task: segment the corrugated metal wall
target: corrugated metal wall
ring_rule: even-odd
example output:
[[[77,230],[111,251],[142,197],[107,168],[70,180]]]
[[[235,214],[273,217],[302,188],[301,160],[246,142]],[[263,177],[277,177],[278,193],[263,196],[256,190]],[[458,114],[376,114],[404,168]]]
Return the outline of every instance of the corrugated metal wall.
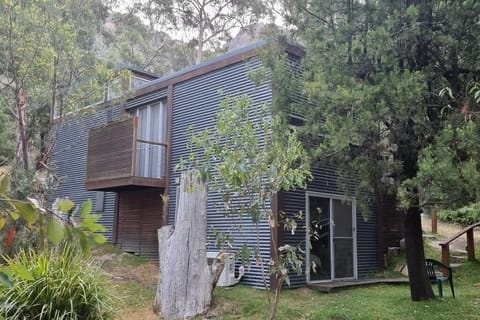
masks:
[[[357,214],[356,218],[357,222],[357,260],[358,276],[363,277],[378,270],[377,249],[376,212],[373,203],[368,216],[368,222],[364,219],[357,202]],[[316,192],[335,195],[340,195],[344,194],[339,187],[335,167],[323,164],[320,164],[312,168],[312,174],[314,178],[308,185],[306,191]],[[301,210],[306,217],[306,194],[305,190],[294,190],[282,192],[282,210],[289,216],[295,215]],[[288,232],[284,232],[284,243],[297,244],[301,244],[302,249],[305,250],[306,237],[305,220],[297,221],[298,226],[294,235]],[[291,287],[297,287],[304,286],[306,282],[305,265],[304,272],[300,277],[295,274],[291,274]],[[348,189],[353,190],[353,186],[354,180],[352,179]]]
[[[174,87],[173,121],[172,142],[170,189],[169,193],[168,220],[169,224],[173,224],[175,219],[176,189],[179,173],[174,171],[174,167],[178,164],[181,158],[187,159],[189,152],[186,145],[190,141],[189,128],[194,128],[195,133],[208,129],[214,129],[216,125],[216,114],[221,100],[226,96],[232,97],[242,95],[248,95],[253,101],[253,107],[257,107],[264,103],[271,103],[271,87],[267,83],[256,86],[248,77],[249,72],[258,68],[261,64],[259,60],[255,59],[239,63],[203,75],[176,85]],[[236,251],[244,244],[251,245],[256,242],[256,230],[249,218],[241,219],[237,217],[225,217],[225,211],[220,204],[221,200],[219,194],[210,191],[208,195],[208,233],[210,250],[214,250],[214,230],[225,232],[233,232],[234,242],[233,246]],[[260,269],[253,260],[251,269],[247,270],[243,279],[243,283],[259,287],[264,287]],[[263,222],[260,232],[261,251],[263,259],[268,262],[270,255],[270,242],[268,226]],[[233,231],[239,223],[244,227],[241,234]]]
[[[114,106],[109,108],[93,112],[86,115],[65,121],[56,125],[56,138],[54,148],[52,154],[52,159],[56,174],[60,178],[61,182],[59,186],[53,193],[53,198],[62,197],[68,197],[73,200],[76,204],[80,204],[88,199],[93,200],[93,209],[101,207],[100,203],[96,204],[97,198],[101,201],[102,197],[97,197],[96,191],[87,191],[85,187],[88,132],[90,128],[98,127],[110,121],[117,121],[120,117],[120,110],[119,106]],[[103,211],[98,213],[103,214],[100,223],[105,226],[108,230],[105,235],[111,240],[114,221],[115,203],[115,193],[105,192],[103,199]]]
[[[167,90],[168,89],[164,88],[143,96],[140,96],[132,99],[127,102],[125,108],[129,109],[145,105],[152,102],[159,100],[163,98],[166,98],[167,94]]]
[[[216,116],[220,102],[226,96],[233,97],[247,94],[253,101],[254,108],[272,101],[272,90],[268,83],[257,85],[250,80],[248,74],[262,65],[258,58],[234,64],[174,85],[171,152],[168,212],[168,223],[174,225],[178,174],[174,169],[182,157],[187,160],[189,152],[187,145],[190,140],[189,129],[193,128],[195,132],[216,128]],[[88,129],[120,119],[120,111],[118,106],[68,121],[57,128],[57,142],[52,156],[57,168],[57,175],[64,180],[55,193],[54,197],[67,196],[78,203],[90,198],[95,201],[97,193],[85,191],[85,166],[87,154]],[[214,231],[230,233],[235,240],[232,244],[234,250],[239,250],[243,244],[256,244],[257,234],[256,229],[249,218],[228,217],[221,203],[220,194],[210,190],[208,200],[208,236],[209,250],[214,251]],[[376,252],[376,212],[372,207],[368,221],[364,221],[360,211],[357,207],[357,258],[359,277],[378,270]],[[306,190],[333,194],[341,194],[334,167],[323,165],[312,170],[315,180],[310,183]],[[305,211],[305,190],[283,192],[282,209],[288,214],[295,214],[300,210]],[[109,231],[107,237],[111,237],[114,220],[115,204],[115,193],[106,193],[102,221]],[[270,237],[269,228],[266,223],[261,223],[259,234],[262,258],[267,262],[270,257]],[[252,261],[252,268],[246,271],[242,282],[257,287],[263,287],[261,268]],[[129,101],[127,107],[136,107],[165,97],[167,93],[166,88]],[[284,242],[293,244],[302,242],[305,247],[305,220],[299,223],[296,234],[285,233]],[[305,285],[305,273],[301,276],[292,275],[291,282],[293,287]],[[238,231],[238,225],[242,225],[242,232]]]

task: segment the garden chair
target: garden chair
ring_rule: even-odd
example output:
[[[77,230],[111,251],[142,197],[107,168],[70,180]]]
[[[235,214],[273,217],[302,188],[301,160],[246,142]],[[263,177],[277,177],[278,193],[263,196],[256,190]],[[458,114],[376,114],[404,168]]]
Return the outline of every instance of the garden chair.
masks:
[[[429,278],[432,283],[437,283],[440,297],[443,297],[443,292],[442,283],[448,281],[450,284],[452,295],[454,298],[455,296],[453,283],[452,272],[452,268],[436,260],[432,259],[426,259],[426,264],[427,274]]]

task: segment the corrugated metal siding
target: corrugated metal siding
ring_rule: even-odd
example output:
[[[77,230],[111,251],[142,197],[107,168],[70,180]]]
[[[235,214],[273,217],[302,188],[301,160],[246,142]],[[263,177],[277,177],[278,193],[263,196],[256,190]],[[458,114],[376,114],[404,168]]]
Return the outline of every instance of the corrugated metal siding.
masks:
[[[159,90],[143,96],[136,97],[130,100],[126,103],[125,108],[128,109],[136,107],[147,104],[154,101],[165,98],[167,95],[167,88]]]
[[[232,97],[242,95],[248,95],[253,101],[254,108],[266,103],[271,103],[272,93],[269,84],[256,85],[248,78],[248,73],[261,65],[259,60],[253,59],[246,62],[238,63],[203,75],[178,84],[174,86],[174,98],[172,126],[171,164],[170,168],[171,172],[168,211],[168,224],[174,224],[176,199],[176,180],[180,174],[174,171],[174,167],[178,164],[181,158],[188,159],[187,143],[190,141],[189,128],[193,127],[196,133],[208,129],[214,129],[216,125],[216,116],[220,102],[226,96]],[[210,191],[208,195],[208,224],[209,250],[215,250],[213,230],[230,233],[234,237],[233,250],[239,250],[243,244],[251,244],[256,242],[256,231],[254,226],[248,218],[242,219],[236,217],[225,217],[225,211],[220,204],[221,200],[219,193]],[[260,268],[252,260],[252,267],[247,271],[241,282],[258,287],[264,287]],[[269,261],[270,253],[270,239],[268,225],[264,222],[260,227],[260,239],[262,256],[265,261]],[[243,232],[238,232],[234,226],[239,224],[243,225]]]
[[[303,250],[305,250],[306,232],[305,220],[306,214],[306,191],[325,193],[335,195],[340,195],[344,194],[338,184],[338,180],[335,167],[323,164],[320,164],[312,168],[312,174],[314,178],[308,185],[306,190],[296,190],[286,191],[282,193],[282,208],[288,217],[295,215],[301,210],[304,214],[304,220],[297,221],[298,225],[294,236],[287,232],[284,233],[284,243],[297,244],[301,244]],[[371,207],[368,217],[368,221],[365,221],[359,208],[357,203],[357,214],[356,218],[357,222],[357,260],[358,276],[363,277],[378,270],[377,249],[376,214],[374,206]],[[297,287],[304,286],[306,282],[305,268],[308,266],[304,266],[304,272],[300,277],[295,274],[291,274],[291,287]],[[351,190],[354,188],[354,179],[352,179],[347,187]]]
[[[56,125],[56,138],[54,148],[52,154],[52,159],[56,174],[61,180],[59,187],[53,192],[53,198],[64,197],[68,197],[73,200],[76,204],[80,204],[88,199],[92,199],[94,208],[99,206],[95,203],[97,197],[95,191],[87,191],[85,188],[86,168],[86,164],[88,137],[88,129],[101,126],[105,124],[109,121],[117,121],[120,117],[120,110],[119,106],[114,106],[109,108],[93,112],[81,117],[75,118]],[[115,202],[116,193],[106,192],[104,199],[103,212],[97,212],[103,215],[99,222],[106,227],[108,231],[104,234],[111,240],[114,222]]]

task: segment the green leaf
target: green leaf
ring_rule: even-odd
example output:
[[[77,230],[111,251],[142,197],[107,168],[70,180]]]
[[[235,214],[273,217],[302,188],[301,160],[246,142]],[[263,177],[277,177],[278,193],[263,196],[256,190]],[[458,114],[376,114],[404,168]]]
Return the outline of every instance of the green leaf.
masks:
[[[89,199],[83,203],[81,208],[80,215],[83,219],[84,218],[90,214],[92,209],[92,203],[91,199]]]
[[[47,236],[48,240],[55,244],[58,244],[64,239],[65,235],[65,227],[57,218],[53,217],[49,219],[47,226]]]
[[[23,280],[26,280],[33,281],[34,279],[33,275],[29,272],[27,268],[21,264],[11,264],[10,263],[9,268]]]
[[[92,237],[95,242],[95,243],[102,244],[106,242],[106,238],[102,235],[98,234],[94,234],[93,237]]]
[[[6,222],[6,217],[2,216],[1,218],[0,216],[0,229],[1,231],[4,227]]]
[[[10,211],[9,213],[13,220],[19,220],[17,219],[21,216],[16,212],[14,211]]]
[[[13,204],[18,213],[26,220],[29,225],[33,224],[36,220],[37,216],[35,207],[32,205],[28,203],[24,202],[14,202]]]
[[[84,253],[88,252],[89,247],[88,240],[83,232],[79,234],[80,238],[80,244],[81,248]]]
[[[74,202],[67,198],[63,198],[58,201],[56,205],[58,210],[62,212],[68,213],[73,207],[74,206]]]
[[[3,272],[0,272],[0,283],[1,283],[8,287],[8,288],[12,288],[13,286],[13,284],[9,278],[8,275]]]
[[[7,191],[9,183],[9,177],[6,169],[4,168],[0,168],[0,193],[4,193]]]

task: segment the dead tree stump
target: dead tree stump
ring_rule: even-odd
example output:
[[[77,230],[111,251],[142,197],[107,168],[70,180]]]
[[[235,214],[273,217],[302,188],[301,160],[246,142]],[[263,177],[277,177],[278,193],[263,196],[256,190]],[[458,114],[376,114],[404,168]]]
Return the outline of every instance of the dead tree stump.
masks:
[[[159,247],[160,275],[156,293],[154,309],[164,319],[183,319],[195,316],[206,312],[210,306],[213,287],[213,277],[207,261],[206,250],[206,236],[207,222],[206,209],[207,193],[206,186],[199,181],[195,172],[182,173],[180,185],[180,191],[175,226],[165,226],[158,230]]]

